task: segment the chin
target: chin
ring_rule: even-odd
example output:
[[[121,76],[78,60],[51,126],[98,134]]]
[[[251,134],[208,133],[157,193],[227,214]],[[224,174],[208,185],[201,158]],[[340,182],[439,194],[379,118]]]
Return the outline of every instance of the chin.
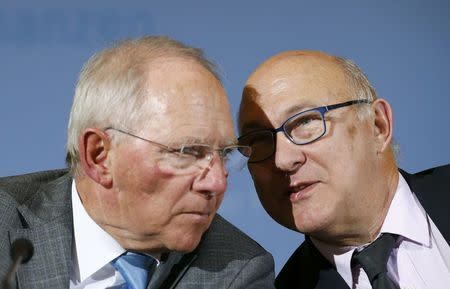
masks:
[[[316,217],[314,220],[314,217],[309,219],[307,218],[296,218],[295,222],[295,226],[296,230],[304,234],[312,236],[321,236],[331,228],[328,227],[330,227],[326,220],[321,219]]]
[[[170,251],[175,251],[184,253],[188,253],[193,251],[196,249],[200,242],[201,238],[201,236],[197,238],[195,237],[189,237],[183,236],[183,237],[176,241],[174,245],[170,249]]]
[[[196,249],[200,242],[202,237],[205,230],[201,229],[192,229],[194,230],[182,231],[174,232],[171,236],[167,243],[169,251],[174,251],[186,253],[191,252]]]

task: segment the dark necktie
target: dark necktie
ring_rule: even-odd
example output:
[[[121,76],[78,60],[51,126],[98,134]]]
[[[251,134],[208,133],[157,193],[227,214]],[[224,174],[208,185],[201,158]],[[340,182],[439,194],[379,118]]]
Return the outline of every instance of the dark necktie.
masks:
[[[152,265],[155,261],[155,259],[147,255],[130,252],[127,252],[112,261],[112,265],[119,271],[126,282],[124,289],[145,289],[147,285],[150,278],[149,271]]]
[[[387,262],[391,252],[396,242],[396,236],[391,234],[386,233],[381,235],[378,239],[359,252],[355,252],[352,258],[352,265],[360,264],[368,276],[373,289],[396,289],[400,288],[387,276]]]

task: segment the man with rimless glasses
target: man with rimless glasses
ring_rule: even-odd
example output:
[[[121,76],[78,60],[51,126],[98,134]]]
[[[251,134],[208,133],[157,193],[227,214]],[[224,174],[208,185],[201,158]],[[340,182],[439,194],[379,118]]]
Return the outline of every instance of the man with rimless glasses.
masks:
[[[255,242],[216,213],[224,196],[229,170],[244,167],[251,147],[237,145],[227,96],[212,63],[205,58],[201,50],[187,46],[166,37],[151,36],[119,43],[91,57],[82,69],[76,89],[68,126],[67,159],[70,170],[48,171],[0,179],[0,209],[2,216],[0,231],[0,277],[5,276],[11,264],[10,249],[14,241],[21,238],[29,239],[34,247],[34,254],[28,262],[20,266],[12,284],[12,288],[128,288],[133,289],[156,288],[167,289],[274,288],[274,264],[272,256]]]
[[[393,114],[387,100],[379,98],[364,73],[352,61],[315,51],[287,51],[270,58],[258,67],[249,78],[244,89],[239,115],[240,145],[249,146],[248,165],[258,195],[265,209],[274,220],[288,228],[305,234],[305,240],[289,259],[277,277],[275,284],[277,288],[447,288],[450,283],[450,220],[448,212],[450,197],[450,166],[443,166],[415,174],[409,174],[397,168],[392,141]]]

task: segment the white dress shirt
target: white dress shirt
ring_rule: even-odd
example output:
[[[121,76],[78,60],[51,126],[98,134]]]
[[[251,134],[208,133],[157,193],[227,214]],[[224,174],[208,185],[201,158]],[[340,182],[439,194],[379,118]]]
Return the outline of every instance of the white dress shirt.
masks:
[[[450,248],[446,241],[408,186],[401,174],[399,174],[399,182],[393,199],[381,229],[380,233],[391,233],[400,235],[388,261],[388,276],[403,289],[450,289]],[[372,289],[370,282],[362,267],[352,268],[350,264],[354,250],[360,250],[369,244],[357,247],[343,247],[331,246],[315,239],[311,240],[323,256],[336,266],[337,271],[343,278],[350,288],[359,289]]]
[[[72,271],[70,275],[70,289],[79,289],[83,288],[88,289],[121,288],[125,282],[121,275],[110,263],[113,260],[125,252],[126,250],[114,239],[105,231],[89,216],[80,200],[74,181],[72,183],[72,202],[73,214],[74,236],[74,242],[72,256]]]

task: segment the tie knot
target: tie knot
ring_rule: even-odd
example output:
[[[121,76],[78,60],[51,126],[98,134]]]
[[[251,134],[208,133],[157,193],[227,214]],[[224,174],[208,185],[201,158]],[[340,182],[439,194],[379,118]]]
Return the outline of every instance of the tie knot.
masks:
[[[155,262],[155,259],[148,255],[141,254],[128,251],[112,261],[112,265],[119,271],[126,282],[128,289],[146,289],[149,279],[149,272],[153,263]]]
[[[371,282],[381,273],[387,273],[387,263],[391,252],[396,242],[396,236],[392,234],[386,233],[387,234],[382,234],[379,238],[370,244],[360,252],[355,252],[352,258],[352,263],[361,265],[364,270],[369,278]]]

